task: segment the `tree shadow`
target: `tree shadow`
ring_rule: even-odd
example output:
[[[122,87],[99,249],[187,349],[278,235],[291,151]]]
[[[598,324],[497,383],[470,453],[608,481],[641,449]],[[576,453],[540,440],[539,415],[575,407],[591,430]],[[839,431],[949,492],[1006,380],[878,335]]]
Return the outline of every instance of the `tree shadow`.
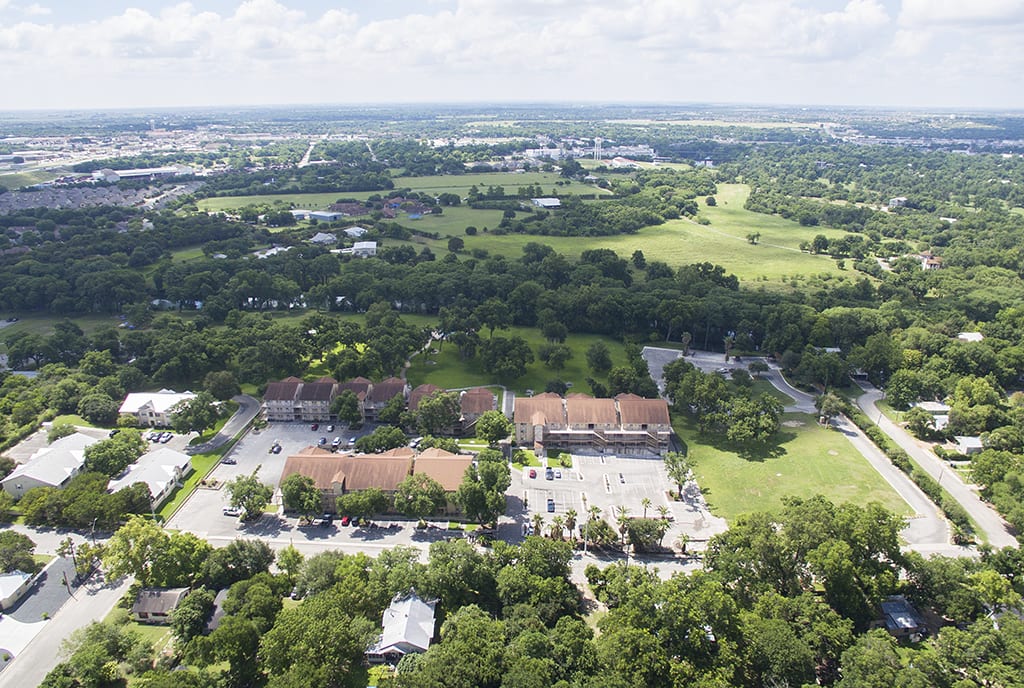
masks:
[[[763,444],[747,443],[738,443],[730,441],[723,436],[706,434],[702,436],[707,445],[719,451],[735,454],[748,461],[760,462],[785,456],[789,451],[783,446],[797,437],[797,433],[784,427],[772,437],[771,441]]]

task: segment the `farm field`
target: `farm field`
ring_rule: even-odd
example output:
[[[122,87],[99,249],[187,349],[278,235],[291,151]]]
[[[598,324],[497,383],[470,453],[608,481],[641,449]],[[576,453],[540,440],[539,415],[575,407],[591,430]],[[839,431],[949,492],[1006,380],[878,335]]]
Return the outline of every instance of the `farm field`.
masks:
[[[573,356],[562,370],[557,371],[547,367],[538,359],[528,366],[526,374],[509,384],[510,389],[521,396],[529,388],[538,393],[543,392],[548,381],[558,379],[572,383],[572,390],[590,394],[590,388],[586,381],[586,377],[604,378],[592,374],[588,368],[585,355],[588,347],[596,341],[601,340],[607,344],[611,354],[613,366],[624,365],[626,360],[621,342],[597,335],[572,334],[564,342],[573,350]],[[422,354],[414,357],[407,372],[407,378],[412,386],[429,383],[448,389],[482,385],[492,385],[499,382],[494,376],[484,371],[478,357],[467,361],[462,360],[456,347],[446,342],[440,349],[440,354],[426,356]],[[546,342],[538,329],[513,327],[507,330],[496,330],[494,335],[504,337],[519,336],[526,340],[536,356],[538,347]],[[486,340],[488,332],[483,332],[481,336]],[[434,350],[440,342],[434,342]]]
[[[840,433],[819,426],[810,415],[802,414],[785,414],[777,445],[760,455],[746,458],[735,452],[735,447],[709,442],[709,438],[698,434],[696,426],[689,418],[675,417],[673,423],[676,433],[687,444],[694,475],[713,513],[731,521],[741,514],[757,511],[773,512],[781,508],[783,497],[821,494],[836,503],[851,503],[862,505],[875,500],[896,514],[908,515],[911,509]]]

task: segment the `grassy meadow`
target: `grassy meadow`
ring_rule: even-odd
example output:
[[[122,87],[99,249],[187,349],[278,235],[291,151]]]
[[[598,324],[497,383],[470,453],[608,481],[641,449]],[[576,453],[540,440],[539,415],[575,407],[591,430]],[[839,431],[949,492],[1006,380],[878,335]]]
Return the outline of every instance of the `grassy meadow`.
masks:
[[[744,456],[726,442],[698,433],[696,426],[689,418],[676,416],[673,429],[687,445],[694,475],[713,513],[730,521],[741,514],[759,511],[774,512],[781,508],[783,497],[821,494],[836,503],[865,504],[875,500],[898,515],[910,515],[910,507],[856,450],[841,433],[819,426],[809,414],[784,414],[782,428],[774,445],[752,455]]]

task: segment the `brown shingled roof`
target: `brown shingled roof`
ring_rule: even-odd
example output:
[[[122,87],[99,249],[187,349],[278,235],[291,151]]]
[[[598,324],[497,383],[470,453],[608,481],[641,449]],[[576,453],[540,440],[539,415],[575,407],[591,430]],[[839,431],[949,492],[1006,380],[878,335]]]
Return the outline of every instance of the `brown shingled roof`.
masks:
[[[296,473],[312,478],[317,488],[321,490],[330,490],[334,484],[340,484],[346,492],[357,491],[373,487],[393,492],[410,471],[413,453],[408,447],[379,454],[353,456],[336,454],[317,447],[310,446],[298,453],[287,458],[281,477],[281,481]]]
[[[460,410],[463,415],[480,415],[487,411],[496,409],[496,397],[488,388],[479,387],[466,390],[461,394],[460,403]]]
[[[339,395],[344,391],[349,390],[353,392],[359,400],[363,400],[367,393],[372,382],[364,377],[357,377],[349,381],[338,384],[337,391]]]
[[[444,392],[444,389],[429,383],[417,386],[409,395],[408,407],[411,412],[417,410],[420,401],[438,392]]]
[[[374,403],[385,403],[398,394],[403,393],[405,388],[405,381],[399,378],[392,377],[373,384],[367,396],[367,401]]]
[[[430,448],[419,454],[416,458],[414,465],[414,473],[425,474],[442,485],[446,491],[453,492],[457,490],[461,483],[466,470],[472,463],[472,456],[466,455],[457,455],[438,448]]]
[[[329,401],[334,393],[335,385],[334,381],[328,382],[317,381],[313,382],[304,383],[299,393],[299,398],[304,401]]]
[[[515,401],[514,423],[528,423],[533,425],[554,424],[565,424],[565,414],[562,397],[553,393],[545,393],[533,397],[523,398],[517,397]]]
[[[621,424],[670,424],[667,402],[662,399],[648,399],[629,394],[621,394],[615,398],[618,404]]]
[[[618,425],[618,420],[614,400],[607,398],[592,398],[574,395],[566,399],[567,416],[569,424],[597,424]]]
[[[264,394],[264,400],[294,400],[301,385],[302,381],[297,378],[289,377],[282,381],[269,383]]]

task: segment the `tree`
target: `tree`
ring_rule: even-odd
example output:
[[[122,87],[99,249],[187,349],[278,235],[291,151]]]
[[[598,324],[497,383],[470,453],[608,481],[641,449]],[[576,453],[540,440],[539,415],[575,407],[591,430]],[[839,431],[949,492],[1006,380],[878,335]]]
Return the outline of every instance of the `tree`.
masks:
[[[663,459],[666,469],[669,478],[676,484],[679,498],[682,498],[682,490],[689,478],[690,469],[685,455],[678,452],[671,451],[666,453]]]
[[[257,474],[262,466],[258,466],[250,475],[240,475],[225,484],[225,488],[229,496],[231,505],[243,510],[243,519],[254,519],[261,516],[265,507],[270,501],[273,495],[273,488],[259,481]]]
[[[534,355],[527,342],[520,337],[514,336],[510,338],[493,337],[481,344],[481,360],[484,370],[504,380],[512,380],[523,376],[526,371],[526,366],[534,361]]]
[[[104,393],[92,393],[82,397],[77,408],[78,414],[91,423],[102,426],[112,425],[116,422],[119,404]]]
[[[448,251],[455,253],[461,251],[465,248],[465,242],[462,238],[455,236],[449,238],[447,245]]]
[[[9,573],[17,570],[28,573],[34,573],[40,568],[33,558],[33,554],[36,545],[30,538],[23,534],[9,530],[2,530],[0,534],[0,572]]]
[[[903,415],[906,422],[907,428],[915,437],[925,440],[931,439],[935,433],[935,417],[930,413],[919,407],[913,407]]]
[[[331,412],[337,417],[339,421],[348,423],[350,425],[360,422],[362,417],[358,398],[355,393],[351,390],[346,389],[341,392],[332,403]]]
[[[565,367],[566,362],[572,358],[573,354],[572,349],[568,346],[564,344],[547,344],[540,347],[538,354],[541,360],[550,368],[554,370],[560,370]]]
[[[458,425],[461,414],[460,398],[458,392],[443,392],[439,391],[421,400],[416,411],[417,422],[420,430],[424,435],[448,434]]]
[[[281,482],[280,486],[284,508],[289,511],[297,512],[303,516],[308,516],[317,512],[321,509],[322,500],[320,491],[316,486],[312,478],[298,473],[294,473]]]
[[[399,392],[386,402],[383,408],[378,413],[378,421],[391,425],[400,425],[402,416],[406,408],[406,402],[404,394]]]
[[[492,297],[483,302],[475,309],[474,314],[479,322],[484,326],[488,327],[491,338],[495,329],[506,329],[512,324],[512,314],[507,304],[502,300]]]
[[[253,539],[236,539],[225,547],[215,549],[207,558],[202,567],[201,578],[204,584],[211,589],[223,589],[237,582],[251,578],[257,574],[267,572],[274,559],[274,552],[266,542]]]
[[[191,399],[183,400],[170,409],[172,425],[177,432],[184,434],[191,432],[201,432],[213,426],[220,416],[216,399],[210,392],[202,391]]]
[[[410,517],[422,520],[434,514],[445,505],[447,500],[444,488],[436,481],[426,474],[420,473],[414,473],[406,478],[398,485],[395,496],[394,504],[396,511]]]
[[[165,559],[170,546],[170,538],[156,523],[142,516],[132,515],[111,537],[104,550],[102,558],[107,577],[113,581],[127,575],[134,576],[143,587],[151,586],[155,578],[154,565]]]
[[[476,423],[476,436],[481,439],[486,440],[492,447],[497,445],[497,443],[506,438],[512,433],[513,427],[512,423],[501,411],[495,410],[490,410],[483,413],[478,419]]]
[[[815,398],[815,406],[818,411],[822,424],[827,425],[830,423],[831,419],[844,413],[846,406],[845,401],[833,392],[828,392]]]
[[[361,437],[356,441],[355,448],[357,451],[365,453],[378,453],[390,449],[404,446],[407,442],[405,433],[399,428],[388,425],[378,426],[371,434]]]
[[[183,645],[193,638],[202,634],[213,613],[215,593],[201,586],[185,597],[171,613],[169,625],[176,640],[179,644]]]
[[[239,394],[241,390],[238,382],[234,374],[229,371],[212,371],[205,376],[203,384],[204,390],[218,400],[225,401]]]
[[[642,270],[646,267],[647,263],[645,256],[642,250],[638,249],[632,253],[631,260],[634,267],[639,270]]]
[[[612,359],[607,345],[603,341],[599,340],[589,346],[586,352],[586,360],[591,371],[596,374],[606,373],[612,366]]]
[[[64,422],[53,424],[47,434],[47,442],[52,443],[58,440],[76,433],[77,431],[76,427],[70,423]]]
[[[506,510],[505,492],[511,484],[511,475],[507,464],[499,454],[490,450],[486,450],[478,455],[477,466],[469,466],[464,475],[463,480],[453,498],[466,516],[483,524],[495,522]],[[490,459],[488,453],[498,454],[498,460]]]
[[[123,429],[111,438],[95,443],[84,449],[85,471],[101,473],[109,477],[114,477],[120,474],[141,456],[146,448],[139,431],[134,429]]]
[[[759,232],[754,232],[752,233],[748,233],[746,236],[747,241],[752,245],[756,245],[758,242],[761,236]]]
[[[660,545],[663,538],[669,527],[668,521],[661,519],[634,518],[627,521],[626,531],[629,542],[634,547],[634,551],[649,551]]]
[[[764,373],[769,371],[769,366],[765,361],[758,359],[750,362],[748,365],[748,370],[754,378],[759,378]]]
[[[383,513],[387,510],[391,503],[387,495],[379,488],[369,488],[364,490],[353,492],[340,496],[337,501],[337,510],[339,514],[355,519],[369,518],[375,515]]]

